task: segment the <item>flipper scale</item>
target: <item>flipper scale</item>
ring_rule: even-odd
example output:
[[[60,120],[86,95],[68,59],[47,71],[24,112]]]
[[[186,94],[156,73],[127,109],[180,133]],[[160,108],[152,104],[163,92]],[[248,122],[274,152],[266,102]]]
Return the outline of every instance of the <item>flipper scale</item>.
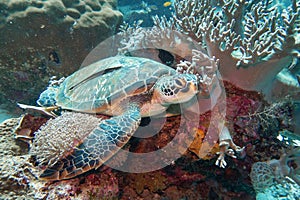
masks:
[[[66,157],[57,162],[53,165],[47,167],[40,176],[40,179],[49,180],[55,180],[68,179],[76,176],[92,169],[96,169],[99,167],[110,158],[121,148],[126,144],[136,130],[141,120],[140,109],[138,106],[132,106],[122,115],[118,116],[102,121],[86,138],[81,144],[74,148],[74,151]],[[125,126],[121,126],[120,124],[125,124]]]

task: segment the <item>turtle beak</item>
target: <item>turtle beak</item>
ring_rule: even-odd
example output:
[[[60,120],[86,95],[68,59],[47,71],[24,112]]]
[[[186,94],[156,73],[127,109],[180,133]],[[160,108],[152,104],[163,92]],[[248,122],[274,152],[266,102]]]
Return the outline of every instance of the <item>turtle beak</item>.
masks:
[[[191,90],[195,93],[193,94],[197,94],[198,93],[200,88],[199,87],[199,81],[197,76],[196,76],[192,79],[194,80],[192,81],[190,86]]]

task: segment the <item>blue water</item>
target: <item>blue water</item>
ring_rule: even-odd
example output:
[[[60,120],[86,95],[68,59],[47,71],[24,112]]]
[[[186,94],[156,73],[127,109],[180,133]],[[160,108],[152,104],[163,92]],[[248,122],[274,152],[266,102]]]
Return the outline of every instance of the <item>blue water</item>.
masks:
[[[14,115],[10,114],[10,111],[2,109],[0,109],[0,123],[1,123],[7,119],[14,117],[16,117]]]

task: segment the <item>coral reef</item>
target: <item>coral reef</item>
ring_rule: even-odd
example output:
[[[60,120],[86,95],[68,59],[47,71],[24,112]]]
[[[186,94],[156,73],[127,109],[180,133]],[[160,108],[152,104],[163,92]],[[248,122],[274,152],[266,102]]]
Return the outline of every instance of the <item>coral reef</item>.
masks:
[[[294,148],[290,149],[287,153],[282,154],[279,160],[275,159],[266,162],[273,168],[275,176],[277,177],[277,179],[288,177],[294,181],[299,185],[300,185],[300,147],[296,147],[298,148]]]
[[[86,177],[77,178],[72,180],[59,182],[55,183],[51,182],[46,182],[38,180],[39,169],[33,165],[32,156],[28,154],[28,145],[22,141],[16,140],[14,133],[16,129],[22,130],[22,125],[18,122],[22,119],[12,118],[0,124],[1,141],[0,162],[1,166],[0,171],[0,199],[5,199],[9,200],[18,199],[87,199],[98,199],[103,197],[109,199],[116,199],[119,191],[118,188],[118,181],[114,173],[108,170],[100,174],[90,174]],[[26,117],[26,119],[21,120],[28,125],[30,121],[33,121],[32,117]],[[25,129],[29,128],[23,125]],[[36,117],[35,120],[39,120]]]
[[[14,134],[14,128],[18,126],[20,119],[21,118],[12,118],[6,120],[0,124],[0,151],[2,156],[11,155],[17,155],[26,154],[27,152],[27,145],[15,139]]]
[[[10,184],[15,185],[18,189],[13,188],[14,192],[7,188],[2,194],[4,199],[13,199],[16,197],[23,197],[27,199],[53,199],[57,198],[64,199],[96,199],[102,195],[112,199],[126,199],[130,198],[139,199],[160,199],[165,198],[170,199],[178,197],[182,198],[195,199],[223,198],[236,199],[240,198],[255,199],[255,194],[248,175],[254,162],[260,162],[267,161],[270,157],[279,158],[282,150],[287,148],[284,141],[277,140],[275,135],[264,134],[261,130],[257,132],[258,137],[250,137],[248,132],[243,131],[236,120],[239,115],[244,116],[245,113],[252,112],[255,107],[251,108],[245,106],[250,102],[260,102],[262,97],[258,93],[239,90],[228,83],[224,85],[227,87],[228,98],[232,99],[228,112],[227,121],[233,126],[228,126],[233,135],[233,139],[237,144],[242,146],[246,145],[246,156],[235,158],[227,157],[226,160],[228,166],[225,170],[215,166],[216,157],[213,153],[208,155],[207,160],[200,159],[192,152],[186,151],[182,157],[163,169],[152,172],[139,174],[126,173],[109,169],[105,170],[105,166],[81,175],[73,179],[56,182],[44,182],[37,179],[39,173],[37,168],[32,165],[28,159],[27,146],[22,147],[22,152],[9,157],[16,162],[7,162],[6,166],[1,173],[3,177],[1,180],[4,185]],[[139,153],[153,151],[165,146],[177,133],[179,124],[185,123],[188,127],[191,119],[180,118],[180,116],[167,118],[165,125],[158,134],[153,137],[138,140],[134,138],[130,140],[126,148],[133,152]],[[184,133],[197,134],[201,143],[209,125],[210,111],[200,116],[201,120],[199,126],[195,131],[194,126],[187,128]],[[15,141],[13,133],[17,126],[20,130],[19,119],[12,123],[5,123],[2,127],[9,131],[5,132],[12,138],[9,140],[1,140],[1,144],[7,146],[3,150],[8,155],[9,147],[14,143],[20,145],[25,144]],[[195,143],[189,148],[197,153],[202,146]],[[130,161],[130,158],[123,160],[128,166],[135,167],[138,163]],[[287,196],[291,194],[277,192],[283,196]],[[285,187],[297,188],[297,185],[290,185]],[[218,150],[217,143],[213,152]],[[12,166],[19,166],[16,171]],[[18,177],[14,179],[9,179],[9,177]],[[19,185],[20,180],[24,185]],[[27,130],[28,126],[22,126]],[[280,126],[280,123],[273,125]],[[147,162],[152,163],[153,159]],[[185,141],[177,141],[183,143]],[[107,193],[104,191],[112,191]]]
[[[137,194],[140,195],[144,196],[146,192],[155,193],[162,191],[165,189],[166,189],[167,181],[166,175],[162,172],[160,171],[152,173],[141,173],[129,175],[130,177],[130,179],[128,179],[128,184],[126,180],[125,184],[131,185],[129,186],[134,189]],[[149,180],[153,180],[151,182],[147,181]]]
[[[168,65],[181,73],[192,73],[197,75],[200,80],[201,90],[198,95],[199,107],[200,112],[203,113],[213,108],[216,104],[218,99],[222,92],[221,84],[218,79],[220,78],[216,71],[217,70],[218,62],[214,57],[209,57],[198,44],[190,40],[190,38],[183,34],[175,30],[173,30],[168,26],[171,26],[169,22],[163,21],[166,23],[160,23],[160,26],[155,26],[149,29],[142,28],[137,23],[133,26],[126,25],[121,27],[123,31],[118,35],[122,38],[120,47],[117,52],[122,55],[128,55],[149,58]],[[169,52],[174,58],[166,62],[161,56],[161,49],[165,52]],[[154,18],[156,19],[155,23],[159,23],[159,18]]]
[[[36,193],[35,198],[38,199],[55,199],[70,200],[68,199],[77,200],[87,200],[110,199],[117,199],[119,191],[118,180],[115,173],[110,170],[107,170],[102,173],[96,174],[91,174],[87,175],[84,179],[82,178],[77,178],[70,180],[53,183],[47,183]]]
[[[64,0],[44,1],[34,0],[30,1],[24,0],[5,0],[0,2],[0,46],[2,47],[0,51],[0,69],[1,73],[0,90],[0,100],[1,104],[5,104],[9,110],[15,110],[12,106],[16,102],[21,102],[29,104],[33,104],[40,92],[47,84],[51,76],[65,76],[78,69],[86,55],[97,45],[102,41],[116,32],[120,23],[122,23],[122,14],[116,8],[117,4],[117,0],[106,0],[88,1],[78,0],[74,1]]]
[[[1,194],[0,199],[34,199],[35,192],[43,185],[41,182],[37,182],[37,176],[36,178],[37,169],[33,167],[33,166],[29,161],[30,156],[26,155],[20,156],[5,155],[7,156],[1,156],[0,162],[1,166],[0,173],[0,182],[1,180],[0,188]]]
[[[15,139],[14,130],[18,125],[21,118],[13,118],[7,120],[0,124],[0,162],[1,166],[0,171],[0,199],[33,199],[35,191],[35,187],[31,184],[37,180],[36,174],[37,170],[29,161],[30,156],[28,154],[28,145],[21,141]],[[42,185],[40,182],[36,186]]]
[[[283,198],[284,199],[289,199],[291,200],[298,199],[300,198],[299,189],[300,189],[299,185],[298,185],[294,183],[284,181],[283,183],[279,184],[275,184],[272,186],[266,189],[262,192],[258,192],[256,196],[256,200],[267,200],[265,199],[271,200],[275,200]]]

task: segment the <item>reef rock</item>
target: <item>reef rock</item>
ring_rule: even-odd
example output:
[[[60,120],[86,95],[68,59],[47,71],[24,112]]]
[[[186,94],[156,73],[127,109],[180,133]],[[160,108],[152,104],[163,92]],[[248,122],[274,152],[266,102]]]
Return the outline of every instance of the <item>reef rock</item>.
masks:
[[[42,185],[38,182],[34,184],[37,179],[34,175],[38,172],[29,161],[28,149],[26,143],[24,143],[15,139],[14,130],[18,126],[20,119],[16,118],[7,119],[7,120],[0,124],[0,183],[0,199],[33,199],[35,193]]]
[[[28,150],[27,145],[24,143],[20,141],[15,140],[14,136],[14,132],[15,126],[16,128],[18,124],[20,119],[18,118],[12,118],[6,120],[0,124],[0,157],[10,155],[14,156],[26,154]]]
[[[117,0],[91,0],[87,1],[79,0],[59,0],[47,1],[33,0],[29,1],[25,0],[4,0],[0,2],[0,66],[1,75],[0,86],[0,103],[16,106],[10,102],[33,103],[42,89],[47,85],[50,77],[55,76],[64,76],[68,75],[79,68],[86,55],[96,46],[102,41],[116,32],[122,20],[122,15],[116,8],[117,4]]]

